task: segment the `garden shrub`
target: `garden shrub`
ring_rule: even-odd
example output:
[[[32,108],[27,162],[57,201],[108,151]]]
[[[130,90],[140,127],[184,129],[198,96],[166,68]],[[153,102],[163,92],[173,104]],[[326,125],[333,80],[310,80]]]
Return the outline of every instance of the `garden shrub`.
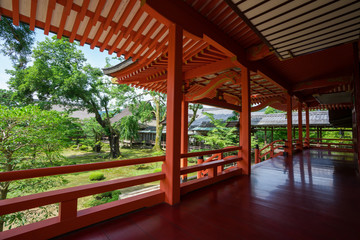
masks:
[[[99,181],[105,179],[105,177],[103,173],[101,172],[94,172],[90,174],[89,179],[91,181]]]
[[[158,168],[154,169],[153,173],[161,172],[163,170],[161,168]]]
[[[91,207],[97,206],[103,204],[118,200],[119,200],[119,195],[121,194],[120,190],[115,190],[113,191],[107,192],[94,195],[93,196],[94,199],[93,199],[88,202],[87,202],[86,206]]]
[[[82,147],[81,145],[79,149],[83,151],[87,151],[88,150],[88,146],[86,145],[82,145]]]

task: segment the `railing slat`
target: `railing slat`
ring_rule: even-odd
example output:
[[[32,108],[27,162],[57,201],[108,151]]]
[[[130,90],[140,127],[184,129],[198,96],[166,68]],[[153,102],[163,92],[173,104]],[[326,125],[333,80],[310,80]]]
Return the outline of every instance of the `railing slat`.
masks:
[[[210,155],[218,153],[221,153],[235,151],[240,150],[243,148],[240,146],[235,146],[233,147],[228,147],[223,149],[211,150],[210,151],[194,152],[181,154],[181,158],[186,158],[199,156]]]
[[[44,168],[23,170],[16,171],[4,172],[0,173],[0,182],[17,180],[31,178],[49,176],[63,174],[88,171],[111,168],[141,164],[157,162],[165,160],[165,156],[158,156],[156,157],[143,158],[135,159],[130,159],[113,161],[105,162],[93,163],[74,165],[55,167]]]
[[[60,202],[68,201],[82,197],[104,192],[112,191],[118,189],[129,187],[146,183],[160,180],[165,178],[165,174],[161,172],[155,173],[144,175],[120,179],[97,183],[80,186],[57,190],[41,193],[20,197],[2,200],[0,202],[0,216],[3,215],[28,209],[32,208]]]
[[[242,160],[242,158],[236,156],[225,160],[218,160],[205,163],[197,165],[190,166],[182,168],[180,172],[181,176],[183,174],[193,173],[191,172],[199,171],[215,167],[222,165],[231,163],[236,162]]]

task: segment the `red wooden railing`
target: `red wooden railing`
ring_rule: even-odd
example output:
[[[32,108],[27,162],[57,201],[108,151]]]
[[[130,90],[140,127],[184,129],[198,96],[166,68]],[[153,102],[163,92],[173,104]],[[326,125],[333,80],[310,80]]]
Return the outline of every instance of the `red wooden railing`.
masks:
[[[185,167],[181,169],[180,174],[183,175],[188,174],[194,172],[198,172],[198,179],[182,183],[180,186],[181,195],[185,194],[189,192],[206,186],[223,180],[234,176],[242,174],[242,170],[239,166],[239,162],[243,159],[237,155],[229,156],[223,158],[223,153],[228,152],[237,151],[241,150],[241,146],[234,147],[228,147],[223,149],[207,151],[182,154],[181,157],[184,158],[200,156],[213,155],[201,164]],[[224,165],[236,163],[238,165],[225,169],[224,170]]]
[[[286,143],[286,141],[284,140],[278,140],[274,141],[260,149],[256,148],[255,151],[255,164],[259,163],[264,160],[266,160],[279,156],[283,154]],[[263,153],[262,154],[263,151],[267,151]]]
[[[308,148],[312,148],[329,150],[334,151],[341,151],[352,152],[354,151],[353,146],[353,139],[332,139],[310,138],[304,138],[304,142],[300,142],[299,139],[292,139],[292,150],[298,150],[304,148],[302,147]],[[284,151],[279,151],[278,149],[287,148],[287,140],[277,140],[267,145],[261,149],[255,148],[255,164],[260,163],[261,161],[273,158],[283,154]],[[343,143],[329,142],[331,141],[352,142],[350,143]],[[277,153],[276,152],[277,149]]]
[[[104,204],[94,207],[77,211],[77,202],[79,198],[91,195],[115,190],[161,180],[165,179],[165,172],[155,173],[132,177],[113,180],[80,186],[34,194],[0,201],[0,216],[50,204],[59,203],[59,216],[5,231],[0,233],[0,239],[46,239],[96,223],[134,210],[164,202],[165,198],[165,194],[161,189],[132,197]],[[224,165],[241,161],[241,158],[237,156],[232,156],[221,159],[224,152],[238,151],[242,148],[238,146],[217,150],[181,154],[181,158],[185,158],[198,156],[213,155],[218,156],[208,159],[209,161],[198,165],[182,168],[180,174],[182,175],[198,171],[207,171],[206,176],[181,184],[181,194],[206,186],[233,176],[239,175],[243,172],[240,167],[236,167],[224,170]],[[9,181],[39,177],[103,169],[156,162],[165,161],[165,156],[154,157],[85,164],[37,169],[33,169],[0,173],[0,181]]]
[[[353,139],[328,139],[314,138],[310,138],[308,142],[308,144],[310,148],[323,149],[334,151],[338,151],[353,152],[354,150],[353,143]],[[351,142],[349,143],[343,143],[344,142]],[[333,141],[337,141],[337,142],[333,142]],[[343,142],[341,143],[339,143],[339,142]]]
[[[0,216],[50,204],[59,203],[59,216],[6,231],[0,233],[0,239],[43,239],[52,237],[117,216],[124,213],[163,202],[165,197],[164,191],[159,190],[129,198],[78,211],[77,208],[77,202],[79,198],[91,195],[115,190],[147,183],[160,180],[165,178],[165,173],[156,173],[126,178],[97,183],[57,190],[4,200],[0,200]],[[155,157],[114,161],[108,162],[95,163],[37,169],[33,169],[0,173],[0,181],[10,181],[31,178],[71,173],[109,168],[164,161],[166,156]]]

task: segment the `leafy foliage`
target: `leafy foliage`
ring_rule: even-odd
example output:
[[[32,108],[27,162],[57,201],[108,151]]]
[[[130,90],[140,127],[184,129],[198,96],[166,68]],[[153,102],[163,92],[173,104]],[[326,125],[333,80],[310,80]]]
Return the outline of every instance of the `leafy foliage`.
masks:
[[[119,195],[121,194],[120,190],[114,190],[116,191],[112,191],[98,194],[94,195],[93,196],[94,199],[90,201],[87,205],[90,207],[98,206],[99,205],[114,201],[119,200]]]
[[[9,56],[13,64],[14,70],[24,69],[29,60],[28,57],[31,53],[31,47],[34,41],[34,32],[30,30],[28,25],[20,22],[19,26],[13,25],[12,20],[9,18],[1,16],[0,25],[0,38],[2,42],[0,50],[5,56]]]
[[[60,113],[55,111],[45,111],[35,106],[30,106],[18,108],[9,108],[4,106],[0,106],[0,171],[3,172],[26,169],[52,166],[56,164],[55,157],[63,147],[67,146],[68,138],[66,129],[69,122],[68,118]],[[63,183],[61,177],[49,177],[45,178],[39,178],[16,181],[0,182],[0,199],[6,199],[10,193],[12,197],[20,196],[27,192],[33,193],[35,188],[38,191],[43,191]],[[2,230],[5,221],[9,220],[12,224],[16,222],[21,224],[20,217],[23,215],[8,215],[0,220],[0,229]],[[11,224],[7,221],[7,225]]]
[[[111,152],[111,156],[115,158],[120,155],[119,142],[119,132],[113,128],[110,122],[112,114],[109,110],[110,104],[110,99],[115,98],[118,104],[123,104],[130,99],[130,95],[135,91],[127,85],[111,85],[110,81],[106,80],[102,78],[102,71],[87,64],[84,56],[75,43],[70,43],[67,38],[57,39],[55,35],[52,39],[48,38],[39,44],[33,51],[34,65],[21,71],[14,72],[9,82],[12,89],[16,90],[17,98],[22,99],[23,102],[34,103],[36,96],[38,99],[37,104],[48,110],[52,104],[58,104],[71,107],[73,110],[80,109],[85,109],[89,112],[94,113],[96,121],[104,130],[109,140]],[[105,114],[99,114],[102,110]]]
[[[138,133],[139,127],[138,120],[136,116],[130,115],[131,116],[126,116],[122,118],[119,124],[120,138],[124,140],[130,140],[131,146],[133,142],[133,141],[138,138]]]
[[[237,143],[238,143],[238,135],[236,134],[237,130],[235,127],[231,128],[226,127],[227,122],[221,119],[215,119],[213,115],[213,114],[208,113],[204,112],[204,115],[208,116],[210,119],[212,125],[213,123],[214,127],[214,128],[208,132],[206,136],[199,135],[195,135],[195,136],[198,140],[203,141],[206,145],[210,145],[212,148],[219,149],[229,146],[231,146]]]
[[[265,111],[265,114],[268,114],[281,113],[285,111],[278,110],[269,106],[268,106]]]
[[[101,172],[92,172],[89,176],[89,180],[92,181],[99,181],[105,179],[105,177],[103,173]]]

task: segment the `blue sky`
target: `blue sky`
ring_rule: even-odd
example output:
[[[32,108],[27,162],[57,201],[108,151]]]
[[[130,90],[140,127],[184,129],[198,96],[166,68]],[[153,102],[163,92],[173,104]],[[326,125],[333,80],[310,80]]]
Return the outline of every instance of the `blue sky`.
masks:
[[[100,52],[99,48],[92,49],[91,50],[89,45],[85,45],[83,46],[79,46],[78,48],[83,52],[88,63],[92,65],[94,67],[102,68],[106,65],[105,58],[107,57],[111,58],[116,55],[115,54],[111,55],[108,54],[106,50],[104,52]],[[12,69],[12,65],[10,59],[0,53],[0,89],[6,89],[8,88],[6,83],[9,79],[11,76],[5,73],[5,69]],[[44,35],[43,30],[39,29],[35,29],[35,42],[36,42],[34,46],[36,46],[36,43],[45,40],[46,37],[51,37],[55,34],[50,33],[48,36]],[[113,65],[118,63],[117,60],[112,60],[111,63]]]

